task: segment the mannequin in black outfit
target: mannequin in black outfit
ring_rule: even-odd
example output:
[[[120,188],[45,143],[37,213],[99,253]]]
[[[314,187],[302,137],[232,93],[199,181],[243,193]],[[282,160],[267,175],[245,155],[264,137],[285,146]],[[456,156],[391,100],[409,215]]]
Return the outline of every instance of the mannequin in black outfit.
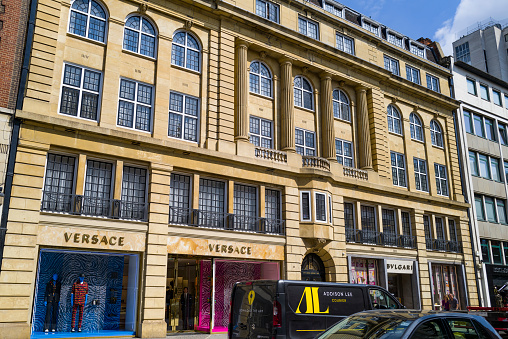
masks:
[[[191,313],[194,300],[192,294],[188,293],[188,289],[189,288],[185,287],[181,296],[181,300],[180,301],[182,313],[183,324],[183,328],[184,330],[189,329],[189,318],[191,317]]]
[[[55,272],[52,279],[47,283],[45,292],[44,297],[44,304],[46,307],[45,326],[44,324],[45,332],[47,332],[50,330],[54,332],[56,331],[58,310],[60,301],[60,295],[61,285],[58,280],[58,276]]]

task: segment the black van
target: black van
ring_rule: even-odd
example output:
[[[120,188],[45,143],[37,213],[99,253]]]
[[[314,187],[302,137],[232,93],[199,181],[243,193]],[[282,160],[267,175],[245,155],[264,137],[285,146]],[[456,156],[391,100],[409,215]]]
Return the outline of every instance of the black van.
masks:
[[[312,338],[345,317],[357,312],[373,309],[400,309],[405,308],[387,291],[380,286],[306,281],[274,280],[257,280],[259,281],[237,282],[232,290],[230,322],[228,332],[228,338],[250,338],[255,339],[270,338],[293,338],[297,339]]]

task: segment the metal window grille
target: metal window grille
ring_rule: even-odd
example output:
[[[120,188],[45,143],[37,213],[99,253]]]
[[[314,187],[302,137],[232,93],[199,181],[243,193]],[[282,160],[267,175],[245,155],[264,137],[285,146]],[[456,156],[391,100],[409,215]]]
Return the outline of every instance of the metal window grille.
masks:
[[[171,60],[172,64],[192,70],[198,72],[200,71],[200,65],[201,49],[200,45],[195,37],[191,33],[181,31],[174,34],[173,38],[172,47],[172,51]]]
[[[225,182],[200,178],[199,197],[199,225],[218,228],[224,228],[225,206]]]
[[[86,37],[101,42],[105,42],[106,12],[95,0],[75,0],[71,6],[71,10],[69,28],[70,33]]]
[[[91,160],[87,160],[87,165],[84,191],[83,214],[99,216],[110,216],[111,200],[112,178],[112,164],[110,163]]]
[[[415,158],[414,159],[414,165],[415,181],[416,189],[421,191],[428,192],[427,170],[427,168],[426,161],[421,159]]]
[[[295,131],[295,138],[296,150],[298,154],[303,155],[311,156],[315,156],[316,153],[315,148],[315,136],[314,132],[307,131],[302,129],[296,128]]]
[[[44,210],[60,212],[72,212],[72,197],[74,180],[75,162],[76,161],[75,157],[54,154],[48,153],[42,203],[41,209]]]
[[[439,164],[435,164],[436,183],[437,187],[437,192],[439,195],[448,196],[448,192],[447,179],[446,170],[445,166]]]
[[[250,142],[255,145],[266,148],[272,148],[272,122],[268,120],[252,116],[250,117],[249,138]]]
[[[131,16],[125,23],[123,48],[130,51],[154,58],[155,56],[155,40],[156,34],[155,29],[151,23],[146,18],[139,16]]]
[[[118,114],[117,124],[124,127],[137,129],[143,131],[150,131],[151,127],[153,87],[131,80],[121,79],[120,86]]]
[[[412,233],[411,228],[410,213],[408,212],[401,212],[402,226],[403,235],[408,236],[410,236]]]
[[[82,67],[68,64],[64,64],[64,74],[60,105],[60,113],[73,116],[78,116],[85,119],[98,120],[98,110],[100,93],[99,93],[102,75],[100,72],[95,71]]]
[[[406,177],[405,166],[404,155],[399,153],[393,152],[391,152],[392,177],[393,184],[396,186],[406,187]]]
[[[146,194],[147,174],[147,170],[142,168],[128,166],[124,166],[122,184],[120,217],[129,219],[142,220],[146,219]]]

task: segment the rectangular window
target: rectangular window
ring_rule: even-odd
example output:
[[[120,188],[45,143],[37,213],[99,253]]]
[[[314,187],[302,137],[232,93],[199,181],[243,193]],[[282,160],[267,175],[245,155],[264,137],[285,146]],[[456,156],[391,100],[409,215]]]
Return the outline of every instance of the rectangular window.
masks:
[[[388,41],[389,42],[401,48],[403,48],[403,38],[392,33],[388,33],[387,39]]]
[[[311,219],[311,213],[310,208],[311,210],[310,199],[310,192],[301,192],[301,217],[302,221],[310,221]]]
[[[98,216],[110,216],[112,185],[112,173],[113,166],[111,163],[92,160],[87,160],[83,204],[82,210],[84,214]]]
[[[271,220],[275,220],[279,221],[281,218],[281,195],[280,191],[271,189],[265,189],[265,218]]]
[[[500,199],[496,199],[497,209],[498,218],[500,223],[505,225],[507,224],[506,211],[506,207],[505,200]]]
[[[466,79],[467,83],[467,87],[468,93],[476,96],[477,95],[476,84],[475,80],[468,78]]]
[[[100,103],[100,92],[102,77],[102,73],[97,71],[82,67],[68,64],[64,64],[64,72],[62,84],[60,107],[59,113],[92,120],[97,121]]]
[[[482,197],[478,195],[475,195],[475,208],[477,216],[477,220],[483,221],[486,220],[485,217],[483,202]]]
[[[462,61],[466,63],[470,64],[471,62],[469,47],[469,43],[465,41],[465,43],[455,47],[455,57],[457,61]]]
[[[414,165],[415,179],[416,189],[421,191],[428,192],[427,170],[427,168],[426,161],[421,159],[415,158],[414,159]]]
[[[354,204],[345,202],[344,205],[344,215],[345,225],[346,231],[352,231],[355,229],[354,224],[354,214],[353,205]]]
[[[351,142],[339,139],[335,139],[336,152],[336,156],[338,163],[342,164],[343,166],[350,167],[354,167],[353,156],[353,149],[352,144]]]
[[[485,136],[485,132],[483,120],[483,117],[476,114],[473,114],[474,128],[475,133],[476,135],[484,138]]]
[[[44,179],[44,186],[41,209],[46,211],[65,212],[71,212],[73,208],[72,203],[72,199],[76,158],[75,157],[49,153],[47,157],[46,171]]]
[[[445,166],[435,163],[435,171],[436,179],[437,193],[438,195],[447,196],[448,196],[448,192],[447,179],[446,170]]]
[[[387,56],[384,56],[384,65],[385,69],[389,71],[398,76],[400,75],[399,68],[399,64],[398,60],[392,58]]]
[[[117,124],[124,127],[149,132],[151,128],[153,97],[153,87],[133,80],[121,79],[120,84],[118,111],[118,117]]]
[[[481,243],[482,259],[483,263],[490,263],[490,252],[489,243],[487,239],[481,239]]]
[[[128,166],[124,166],[123,172],[121,198],[121,204],[120,217],[125,219],[142,220],[146,220],[147,216],[147,198],[146,194],[147,184],[147,170],[143,168]]]
[[[327,221],[327,212],[326,199],[326,195],[322,193],[317,193],[316,191],[315,196],[315,205],[316,221],[325,222]]]
[[[401,212],[402,222],[402,227],[403,235],[408,236],[410,236],[412,233],[411,228],[410,213],[408,212]]]
[[[485,208],[486,213],[487,221],[495,223],[497,223],[496,209],[495,206],[494,200],[492,197],[488,197],[484,196]]]
[[[436,217],[435,219],[436,235],[436,239],[443,240],[445,239],[443,220],[442,218]]]
[[[501,182],[502,180],[499,168],[499,160],[491,157],[490,160],[491,167],[492,179],[496,181]]]
[[[491,179],[491,175],[490,170],[489,161],[487,156],[482,154],[479,154],[478,156],[479,160],[480,176],[487,179]]]
[[[373,33],[377,36],[379,36],[379,26],[369,22],[365,21],[362,22],[362,27],[367,30]]]
[[[499,241],[491,240],[491,246],[493,263],[496,264],[502,264],[501,244]]]
[[[455,221],[451,219],[448,219],[449,233],[451,242],[452,241],[457,241],[457,233]]]
[[[420,72],[419,70],[408,65],[406,65],[406,74],[407,80],[417,84],[420,84]]]
[[[394,185],[397,186],[406,187],[406,181],[405,162],[404,155],[399,153],[393,152],[391,152],[392,179]]]
[[[485,100],[490,101],[489,92],[488,86],[480,83],[480,97]]]
[[[333,5],[333,3],[327,2],[325,2],[324,5],[324,10],[335,15],[342,18],[343,17],[342,10],[342,9],[338,7]]]
[[[486,138],[492,141],[496,141],[495,134],[494,124],[493,120],[488,118],[484,118],[485,124],[485,126]]]
[[[425,58],[425,51],[423,47],[420,47],[416,45],[411,43],[410,48],[411,53],[412,53],[422,58]]]
[[[242,230],[253,231],[257,229],[259,224],[257,219],[258,215],[257,202],[257,187],[245,185],[234,183],[233,205],[234,221],[233,228]]]
[[[393,210],[386,209],[382,209],[382,213],[383,233],[393,234],[397,234],[396,229],[395,215],[395,211]]]
[[[431,239],[432,239],[432,234],[430,224],[430,220],[429,216],[424,215],[423,217],[424,227],[424,231],[426,240]],[[426,242],[427,244],[427,241]]]
[[[170,94],[169,117],[168,132],[168,136],[189,141],[197,142],[198,138],[198,125],[199,103],[198,98],[178,93],[172,92]]]
[[[436,77],[428,74],[426,76],[427,84],[427,88],[437,92],[440,92],[439,81],[440,80]]]
[[[504,161],[504,169],[505,177],[508,181],[508,162]]]
[[[272,148],[272,121],[252,116],[250,118],[249,136],[250,142],[256,146],[267,148]]]
[[[279,5],[273,3],[268,1],[258,0],[256,0],[256,14],[264,18],[274,22],[279,23],[279,16],[280,10]]]
[[[499,139],[502,145],[508,145],[508,139],[507,135],[506,126],[502,124],[498,123],[499,133]]]
[[[469,133],[474,134],[473,127],[472,117],[470,112],[466,111],[464,111],[464,121],[466,132]]]
[[[338,49],[347,53],[350,54],[354,55],[354,44],[353,39],[350,38],[338,33],[336,33],[336,41],[337,49]]]
[[[315,136],[314,132],[309,131],[297,128],[295,130],[295,136],[296,152],[301,155],[312,156],[316,156],[315,143]]]
[[[506,94],[504,94],[505,108],[508,109],[508,95]]]
[[[319,40],[319,26],[317,22],[308,19],[303,17],[299,16],[298,21],[299,29],[299,33],[303,34],[309,37],[314,39]]]
[[[501,95],[502,94],[498,91],[493,89],[492,91],[493,95],[493,100],[494,104],[499,105],[497,106],[502,106]]]
[[[469,158],[471,173],[474,176],[479,176],[478,163],[477,157],[477,153],[472,151],[469,151]]]
[[[176,224],[189,224],[189,220],[191,204],[190,198],[191,196],[191,178],[190,176],[172,173],[170,179],[170,202],[169,200],[170,211],[169,222]]]
[[[505,260],[505,264],[508,264],[508,242],[503,242],[503,248]]]
[[[215,180],[200,178],[199,187],[199,211],[200,209],[198,224],[202,226],[217,228],[223,228],[224,226],[226,206],[226,197],[225,182]]]
[[[362,205],[361,208],[361,217],[362,229],[363,231],[372,232],[376,232],[375,207],[367,206]]]

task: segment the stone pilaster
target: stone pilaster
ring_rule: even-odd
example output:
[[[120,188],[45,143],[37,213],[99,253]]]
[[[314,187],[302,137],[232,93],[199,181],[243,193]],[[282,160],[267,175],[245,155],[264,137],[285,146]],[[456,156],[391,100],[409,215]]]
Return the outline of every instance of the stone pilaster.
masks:
[[[281,146],[282,150],[290,152],[295,152],[295,132],[293,87],[292,64],[291,60],[285,59],[281,61],[281,119]]]
[[[150,204],[148,230],[144,268],[145,278],[143,294],[142,311],[142,319],[138,335],[142,338],[161,338],[166,336],[167,326],[165,319],[165,303],[167,260],[167,239],[169,216],[169,207],[170,177],[172,166],[156,163],[152,163],[150,170],[150,177],[149,202]]]
[[[321,122],[322,144],[322,157],[333,161],[336,157],[335,148],[334,121],[332,99],[332,93],[331,74],[323,74],[321,78]]]
[[[249,84],[248,75],[248,63],[247,59],[248,43],[242,40],[237,40],[236,45],[235,62],[236,88],[235,95],[236,93],[235,104],[235,141],[248,141],[249,124],[248,109]]]
[[[356,88],[357,100],[358,134],[359,146],[359,167],[362,169],[372,169],[372,156],[370,135],[369,118],[367,100],[367,93],[366,95],[367,88],[361,86]]]

